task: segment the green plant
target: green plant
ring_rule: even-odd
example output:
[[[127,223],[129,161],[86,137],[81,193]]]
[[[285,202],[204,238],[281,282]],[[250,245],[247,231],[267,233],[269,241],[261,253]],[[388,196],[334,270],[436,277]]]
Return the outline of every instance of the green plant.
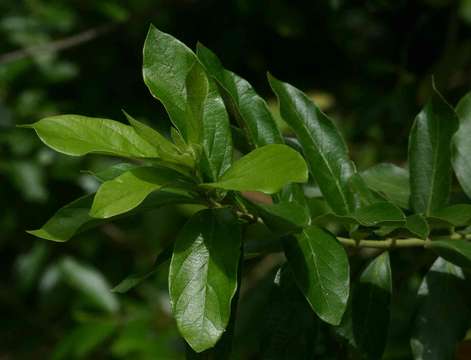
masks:
[[[360,173],[349,158],[347,146],[333,122],[300,90],[269,75],[269,82],[279,102],[281,116],[296,135],[297,140],[283,138],[265,102],[243,78],[223,68],[216,56],[200,43],[195,53],[171,36],[151,27],[144,45],[143,77],[152,95],[162,102],[173,124],[170,139],[125,113],[130,126],[112,120],[73,115],[47,117],[27,127],[33,128],[44,143],[56,151],[73,156],[97,153],[123,158],[128,160],[94,175],[103,183],[95,194],[85,196],[63,207],[42,228],[29,233],[41,238],[61,242],[71,239],[75,234],[134,212],[174,204],[197,204],[200,208],[181,230],[173,246],[160,253],[151,272],[170,257],[169,292],[174,316],[180,332],[190,346],[187,356],[229,357],[244,259],[276,251],[285,253],[287,266],[283,264],[275,277],[281,298],[285,296],[302,311],[306,302],[314,312],[305,321],[327,323],[338,336],[345,337],[356,350],[370,358],[381,358],[387,342],[393,284],[389,253],[394,248],[423,248],[439,255],[427,273],[419,289],[420,304],[415,329],[410,341],[415,358],[427,358],[430,353],[441,359],[450,357],[466,329],[467,317],[453,314],[467,311],[462,299],[465,286],[463,269],[471,265],[470,225],[471,215],[471,94],[463,97],[455,112],[434,87],[432,97],[414,121],[409,142],[409,171],[391,164],[380,164]],[[358,276],[351,276],[350,260],[345,247],[359,250],[370,248],[368,264]],[[273,233],[274,240],[264,242],[250,237],[247,230],[254,225],[265,227]],[[150,275],[141,273],[125,279],[114,289],[124,293]],[[447,336],[438,337],[435,328],[450,318]],[[281,356],[274,351],[283,341],[274,336],[266,352]],[[453,183],[452,168],[464,193],[453,185],[452,204],[449,200]],[[309,344],[299,356],[309,358],[315,350]],[[251,192],[260,192],[270,196],[256,202]],[[436,296],[444,288],[447,294]]]

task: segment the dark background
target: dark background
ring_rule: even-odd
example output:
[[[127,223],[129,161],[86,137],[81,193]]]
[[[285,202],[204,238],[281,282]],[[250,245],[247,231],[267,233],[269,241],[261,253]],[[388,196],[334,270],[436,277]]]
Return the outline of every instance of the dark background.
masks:
[[[346,137],[354,160],[361,169],[382,161],[406,164],[409,127],[429,94],[433,73],[438,88],[452,105],[471,88],[471,1],[426,0],[420,1],[306,1],[280,0],[260,1],[136,0],[132,1],[50,0],[0,0],[0,359],[86,358],[95,359],[179,359],[184,348],[169,314],[166,290],[166,267],[144,284],[126,295],[103,295],[107,286],[115,284],[130,273],[146,269],[163,245],[171,241],[192,209],[187,207],[158,210],[83,234],[66,244],[55,244],[33,238],[23,230],[38,227],[61,206],[81,195],[96,190],[97,182],[82,170],[105,168],[110,161],[100,157],[70,158],[55,153],[43,146],[31,131],[15,128],[16,124],[32,123],[50,114],[73,113],[123,120],[121,108],[165,131],[169,123],[161,105],[151,97],[141,77],[142,46],[150,22],[193,47],[200,41],[217,53],[227,68],[246,78],[272,105],[273,97],[266,80],[267,71],[309,93],[326,112],[333,117]],[[259,330],[236,339],[241,358],[257,358]],[[408,345],[399,336],[389,343],[386,359],[409,359]],[[342,358],[340,344],[324,344],[318,358]],[[95,279],[107,279],[105,289],[89,289],[84,284]],[[119,306],[119,310],[109,308],[99,300],[103,296],[111,296]],[[240,329],[255,327],[255,317],[242,316]],[[265,274],[271,274],[272,266],[261,264]]]

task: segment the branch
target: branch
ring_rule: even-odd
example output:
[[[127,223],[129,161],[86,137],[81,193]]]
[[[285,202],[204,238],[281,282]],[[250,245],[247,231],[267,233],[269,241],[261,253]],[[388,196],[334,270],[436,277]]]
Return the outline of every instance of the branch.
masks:
[[[356,240],[348,238],[337,237],[340,243],[346,246],[355,247],[360,247],[377,248],[384,249],[389,248],[420,247],[426,247],[431,240],[425,240],[417,238],[401,239],[396,239],[372,240]]]
[[[118,26],[115,24],[108,24],[90,29],[69,37],[44,44],[30,47],[14,51],[0,55],[0,65],[3,65],[26,58],[31,57],[39,53],[56,52],[80,45],[95,39],[114,30]]]

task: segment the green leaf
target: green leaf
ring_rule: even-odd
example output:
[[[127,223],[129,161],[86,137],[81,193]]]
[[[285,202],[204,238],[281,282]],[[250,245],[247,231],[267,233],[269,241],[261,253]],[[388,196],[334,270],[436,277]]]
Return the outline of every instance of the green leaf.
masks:
[[[222,335],[229,321],[231,308],[231,300],[236,292],[238,264],[241,251],[241,239],[240,226],[228,208],[203,210],[197,213],[189,220],[180,233],[177,238],[170,266],[169,279],[169,291],[173,312],[180,332],[195,352],[201,352],[214,346]]]
[[[304,150],[305,157],[310,167],[311,172],[328,204],[336,214],[345,215],[351,212],[354,208],[354,198],[348,187],[348,180],[355,171],[354,165],[349,158],[347,147],[339,132],[331,120],[319,110],[309,97],[291,85],[282,82],[269,75],[269,82],[278,99],[282,117],[295,132]]]
[[[214,78],[224,91],[230,103],[228,109],[233,110],[236,118],[246,132],[251,143],[257,147],[275,143],[283,143],[283,139],[274,119],[264,99],[258,95],[247,81],[230,71],[224,69],[220,61],[212,51],[198,43],[197,48],[197,55],[199,59],[205,67],[209,75]]]
[[[388,333],[390,317],[390,307],[392,288],[392,278],[388,252],[384,252],[383,254],[374,259],[362,273],[358,282],[354,288],[352,300],[353,332],[356,345],[371,359],[380,359],[385,349]]]
[[[361,174],[355,172],[349,179],[349,187],[353,193],[357,194],[357,201],[355,205],[356,209],[371,205],[380,202],[385,202],[385,199],[376,192],[369,187],[363,178]]]
[[[40,229],[27,231],[30,234],[43,239],[60,242],[64,242],[69,240],[74,236],[84,231],[110,221],[110,219],[97,219],[90,216],[89,214],[95,194],[91,194],[80,198],[66,205],[57,211]],[[150,195],[146,199],[137,210],[144,210],[153,209],[165,205],[171,204],[194,203],[198,201],[185,192],[179,192],[167,190],[160,190]]]
[[[379,202],[357,209],[352,216],[357,222],[364,226],[368,226],[369,227],[373,226],[386,225],[400,225],[405,223],[406,219],[404,214],[399,208],[392,204],[387,202]]]
[[[39,137],[46,145],[59,152],[73,156],[81,156],[90,153],[97,153],[115,156],[134,158],[155,158],[159,156],[156,149],[138,135],[132,127],[109,119],[95,118],[77,115],[59,115],[45,118],[33,124],[24,126],[35,130]]]
[[[91,175],[95,177],[98,181],[103,182],[114,179],[125,172],[135,168],[140,167],[140,165],[128,163],[117,163],[97,172],[85,171],[86,173]]]
[[[449,197],[451,182],[451,140],[458,127],[458,120],[454,111],[443,98],[434,87],[433,96],[417,116],[412,127],[409,140],[409,160],[411,195],[411,205],[414,212],[429,215],[436,210],[446,205]]]
[[[160,31],[151,24],[144,44],[143,55],[143,75],[144,81],[153,96],[161,101],[169,115],[172,122],[182,135],[184,139],[188,140],[189,133],[187,125],[187,90],[186,85],[187,77],[197,60],[193,52],[184,44],[170,35]]]
[[[418,292],[419,302],[419,308],[415,320],[414,328],[411,340],[412,352],[416,360],[451,360],[455,358],[456,345],[464,336],[469,324],[470,312],[462,290],[465,283],[463,271],[459,268],[439,257],[432,266],[421,284]]]
[[[374,166],[362,172],[361,175],[364,180],[371,189],[381,194],[396,205],[402,208],[407,209],[409,206],[410,188],[408,171],[395,165],[387,163],[383,163]]]
[[[423,239],[425,239],[429,236],[430,230],[429,226],[426,220],[423,215],[419,214],[415,214],[407,217],[406,222],[406,226],[405,226],[407,230]]]
[[[428,247],[434,251],[440,256],[449,261],[457,265],[465,267],[471,267],[471,243],[466,240],[435,240],[431,241]]]
[[[301,155],[297,152],[286,145],[278,144],[273,144],[257,148],[234,163],[230,169],[224,173],[218,182],[208,183],[204,184],[204,186],[229,190],[244,191],[259,191],[269,194],[273,194],[281,190],[283,186],[289,183],[296,182],[302,183],[307,181],[308,177],[307,167]]]
[[[176,145],[175,145],[164,136],[149,126],[138,121],[132,117],[127,112],[123,111],[128,121],[139,136],[155,148],[161,159],[167,161],[183,165],[190,167],[194,167],[194,160],[189,153],[182,154]]]
[[[429,218],[433,220],[438,220],[449,224],[453,226],[463,226],[471,224],[471,204],[456,204],[443,208],[439,209],[433,212]]]
[[[259,215],[263,220],[265,224],[271,231],[280,235],[284,235],[289,233],[298,231],[309,224],[310,220],[308,210],[303,206],[295,202],[282,202],[268,205],[262,204],[257,204],[253,203],[251,204],[259,214]]]
[[[463,97],[457,105],[456,110],[459,120],[459,128],[453,138],[453,152],[452,157],[453,167],[457,178],[462,188],[469,198],[471,198],[471,141],[470,143],[471,135],[471,92]]]
[[[188,137],[189,142],[202,145],[203,155],[200,164],[207,179],[211,181],[215,181],[229,168],[232,161],[232,141],[228,115],[221,97],[214,82],[208,78],[204,70],[203,66],[196,62],[189,74],[186,82],[187,90],[187,123],[191,130]]]
[[[323,320],[333,325],[339,325],[346,308],[349,294],[349,265],[348,258],[342,245],[338,243],[335,237],[313,224],[304,230],[301,234],[294,237],[288,237],[283,240],[283,244],[288,263],[294,274],[298,286],[310,304],[315,313]]]
[[[165,186],[175,185],[179,183],[183,183],[184,180],[180,174],[168,168],[140,167],[129,170],[116,178],[105,182],[101,185],[96,194],[90,212],[90,216],[97,218],[109,218],[129,211],[140,205],[149,194]]]
[[[94,304],[104,310],[110,312],[115,312],[119,310],[119,303],[115,295],[110,290],[110,288],[106,280],[103,275],[90,267],[82,264],[69,257],[67,257],[60,261],[59,266],[63,279],[68,285],[81,292]]]
[[[141,273],[132,274],[124,279],[111,290],[112,292],[119,293],[125,293],[135,287],[154,274],[157,270],[157,268],[171,257],[173,250],[173,244],[167,247],[158,255],[153,264],[151,269]]]

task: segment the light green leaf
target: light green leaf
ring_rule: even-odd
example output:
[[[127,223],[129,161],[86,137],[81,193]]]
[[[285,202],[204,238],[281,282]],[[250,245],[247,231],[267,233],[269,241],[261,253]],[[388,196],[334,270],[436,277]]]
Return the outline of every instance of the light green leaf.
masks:
[[[308,96],[291,85],[282,82],[269,75],[269,82],[279,101],[280,111],[283,118],[293,130],[297,136],[304,150],[305,157],[310,167],[311,172],[328,204],[336,214],[345,215],[351,212],[354,208],[354,198],[348,187],[348,180],[355,171],[354,165],[349,158],[347,147],[341,135],[331,120],[323,113],[317,107]]]
[[[411,340],[412,352],[415,360],[451,360],[455,358],[456,345],[464,336],[469,325],[469,318],[470,314],[469,307],[464,297],[463,287],[465,283],[463,271],[458,267],[439,257],[432,266],[421,284],[418,292],[419,302],[419,308],[415,320],[414,328]]]
[[[180,332],[195,352],[201,352],[214,346],[222,335],[229,321],[231,309],[231,301],[236,292],[237,284],[237,272],[241,250],[241,238],[240,227],[229,209],[209,209],[198,212],[189,220],[180,233],[177,238],[170,266],[169,279],[169,291],[173,312]]]
[[[383,163],[374,166],[362,172],[361,175],[364,180],[371,189],[379,193],[398,206],[405,209],[409,208],[410,187],[408,171],[393,164]]]
[[[116,178],[105,182],[101,185],[96,194],[89,214],[95,218],[109,218],[129,211],[140,205],[146,198],[150,194],[165,186],[183,184],[185,179],[178,173],[168,168],[142,167],[129,170]]]
[[[409,160],[411,195],[411,205],[414,212],[429,215],[436,210],[446,205],[449,197],[451,182],[451,140],[458,127],[458,120],[454,111],[438,92],[434,87],[433,96],[417,116],[411,129],[409,143]]]
[[[298,231],[309,224],[310,220],[308,210],[303,206],[295,202],[281,202],[269,205],[261,204],[257,204],[253,203],[252,205],[263,220],[265,224],[271,231],[280,235],[284,235],[289,233]]]
[[[60,261],[59,268],[63,279],[68,285],[81,292],[94,304],[104,310],[110,312],[115,312],[119,310],[119,303],[115,295],[110,291],[110,287],[103,275],[90,267],[82,264],[72,258],[68,257]]]
[[[134,158],[155,158],[159,156],[156,150],[146,141],[139,136],[132,127],[109,119],[95,118],[77,115],[59,115],[45,118],[33,124],[23,127],[33,128],[36,132],[41,140],[48,146],[57,151],[72,156],[81,156],[90,153],[97,153],[115,156]]]
[[[471,92],[463,97],[457,105],[456,110],[459,120],[459,128],[453,138],[453,150],[452,159],[454,171],[461,186],[469,198],[471,198],[471,117]]]
[[[315,313],[323,320],[333,325],[339,325],[346,308],[349,294],[349,262],[343,246],[338,243],[335,237],[313,224],[304,230],[301,234],[294,237],[288,237],[283,240],[283,244],[288,263],[293,272],[298,286],[310,304]]]
[[[175,145],[164,136],[149,126],[138,121],[125,112],[123,111],[128,121],[140,137],[145,140],[154,147],[162,160],[190,167],[194,167],[194,160],[189,153],[184,154],[180,152],[177,146]]]
[[[257,147],[275,143],[283,143],[283,139],[274,119],[264,99],[258,95],[247,81],[230,71],[224,69],[220,61],[213,52],[199,43],[197,46],[197,55],[199,59],[205,67],[208,74],[216,80],[226,94],[229,102],[228,109],[232,110],[236,118],[247,134],[250,142]]]
[[[392,278],[388,252],[384,252],[383,254],[374,259],[362,273],[359,280],[355,285],[352,300],[352,322],[353,333],[356,345],[371,359],[381,359],[385,348],[388,334],[390,315],[390,307],[392,288]]]
[[[117,163],[97,172],[87,171],[85,172],[95,177],[95,178],[101,182],[105,182],[106,181],[111,180],[130,170],[135,168],[140,167],[140,165],[128,163]]]
[[[308,177],[307,168],[303,158],[300,154],[286,145],[278,144],[273,144],[257,148],[234,163],[230,169],[224,173],[218,182],[204,184],[204,186],[229,190],[244,191],[259,191],[269,194],[273,194],[281,190],[283,186],[289,183],[296,182],[302,183],[307,181]]]
[[[465,267],[471,267],[471,242],[464,240],[435,240],[431,241],[428,247],[434,251],[440,256],[449,261],[457,265]]]

